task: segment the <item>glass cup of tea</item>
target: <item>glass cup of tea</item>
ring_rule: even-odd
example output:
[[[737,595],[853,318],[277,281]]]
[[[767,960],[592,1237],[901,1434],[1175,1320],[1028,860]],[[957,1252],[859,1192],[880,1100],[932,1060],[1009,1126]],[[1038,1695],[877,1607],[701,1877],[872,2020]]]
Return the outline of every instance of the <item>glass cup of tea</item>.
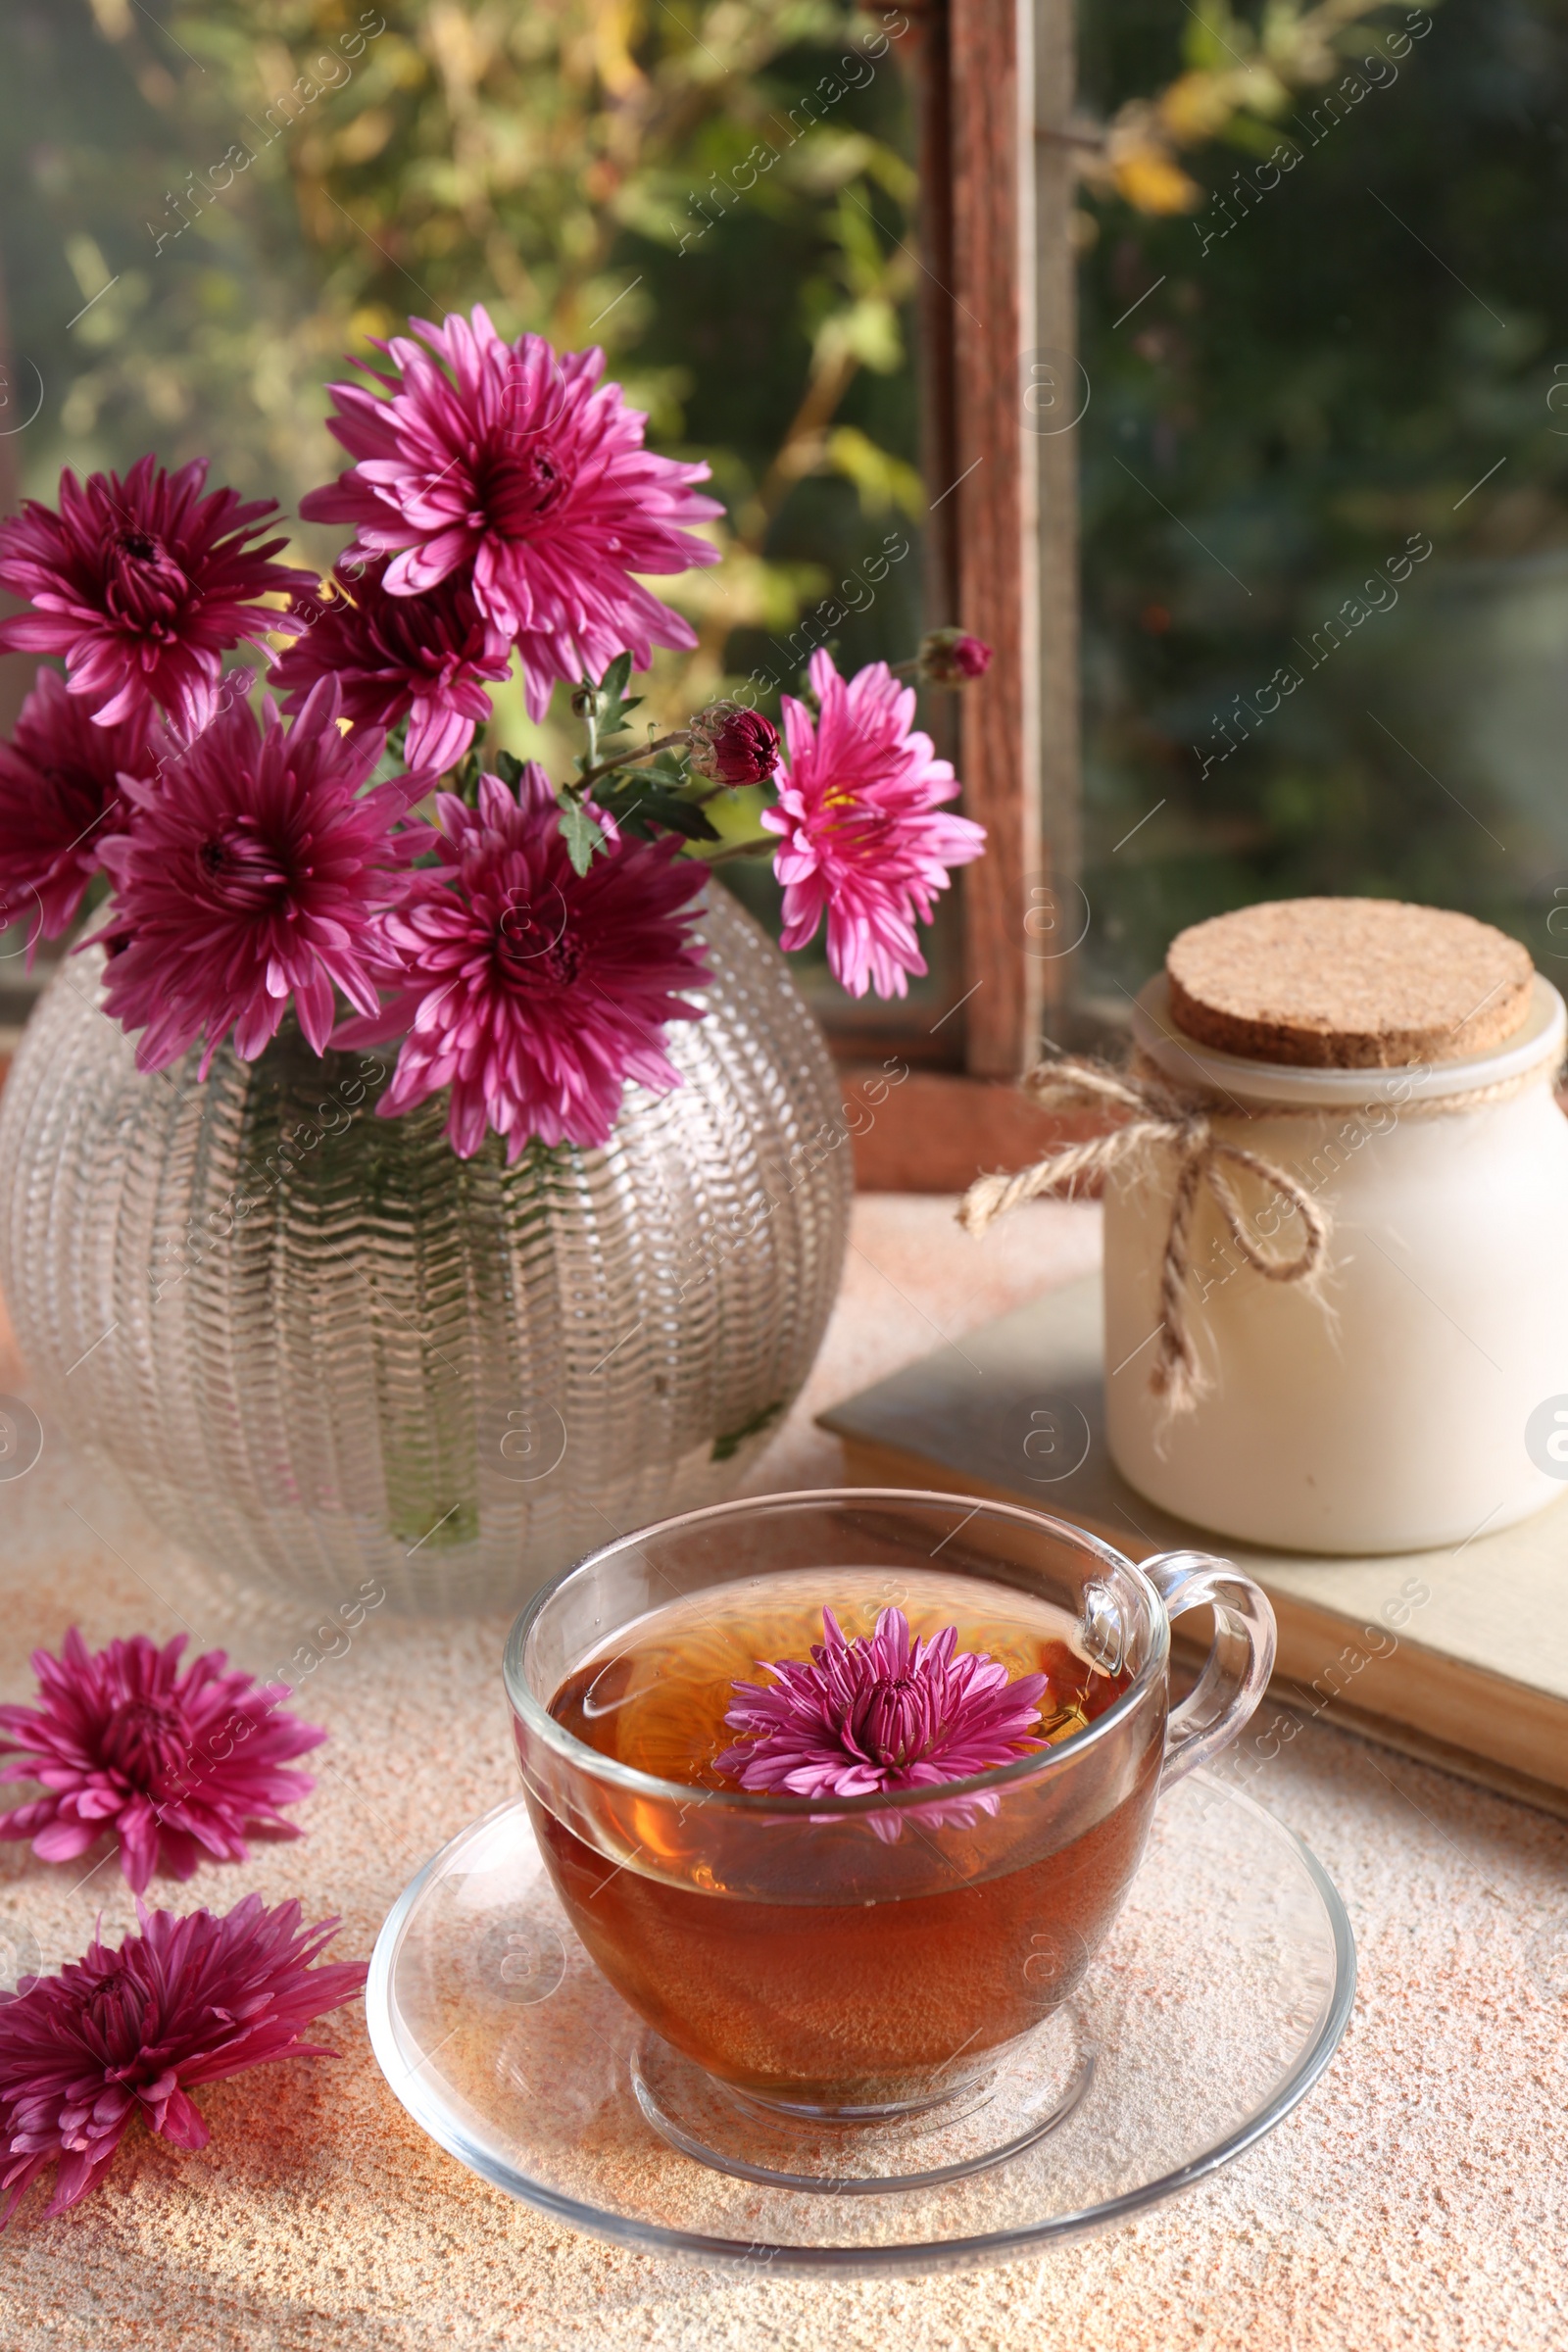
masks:
[[[685,1514],[611,1543],[544,1588],[514,1623],[503,1668],[528,1807],[547,1867],[573,1928],[603,1973],[670,2049],[755,2107],[780,2117],[839,2122],[900,2118],[952,2098],[1066,2003],[1120,1907],[1142,1855],[1159,1791],[1234,1739],[1265,1690],[1275,1649],[1273,1613],[1260,1588],[1223,1560],[1183,1550],[1135,1565],[1090,1533],[1020,1506],[921,1493],[858,1489],[742,1500]],[[1170,1619],[1202,1604],[1213,1608],[1214,1642],[1196,1689],[1173,1708],[1169,1682]]]

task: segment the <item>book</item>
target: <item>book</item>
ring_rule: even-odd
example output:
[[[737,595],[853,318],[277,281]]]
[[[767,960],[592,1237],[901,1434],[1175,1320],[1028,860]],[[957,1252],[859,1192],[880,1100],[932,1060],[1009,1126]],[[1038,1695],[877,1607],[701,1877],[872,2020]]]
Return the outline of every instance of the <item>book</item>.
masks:
[[[1482,1531],[1451,1548],[1359,1558],[1303,1556],[1264,1550],[1177,1521],[1126,1484],[1110,1461],[1104,1438],[1102,1291],[1097,1276],[1048,1294],[894,1374],[817,1416],[844,1445],[847,1483],[931,1490],[1017,1502],[1088,1529],[1135,1561],[1176,1547],[1218,1553],[1250,1574],[1269,1594],[1279,1626],[1275,1695],[1290,1705],[1568,1818],[1568,1494],[1534,1518],[1495,1534]],[[1178,1639],[1200,1632],[1197,1615],[1178,1621]]]

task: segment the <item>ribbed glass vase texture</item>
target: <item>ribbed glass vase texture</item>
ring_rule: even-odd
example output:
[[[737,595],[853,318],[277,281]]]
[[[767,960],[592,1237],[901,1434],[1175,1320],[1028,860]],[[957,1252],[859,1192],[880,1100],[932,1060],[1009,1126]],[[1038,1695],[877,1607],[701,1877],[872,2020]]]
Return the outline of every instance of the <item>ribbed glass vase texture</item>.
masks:
[[[515,1604],[570,1559],[619,1531],[721,1497],[734,1488],[798,1393],[819,1345],[841,1273],[851,1190],[850,1153],[824,1040],[772,945],[727,892],[713,885],[702,925],[711,971],[705,1020],[671,1024],[666,1047],[685,1083],[662,1098],[634,1086],[605,1149],[532,1148],[510,1169],[497,1136],[465,1163],[443,1139],[444,1096],[393,1120],[373,1115],[397,1050],[315,1056],[290,1023],[253,1065],[222,1049],[202,1082],[195,1053],[161,1076],[136,1072],[133,1042],[98,1008],[99,957],[69,956],[34,1011],[0,1102],[0,1275],[42,1417],[121,1474],[157,1524],[203,1559],[236,1577],[331,1604],[371,1575],[402,1608],[463,1612]]]

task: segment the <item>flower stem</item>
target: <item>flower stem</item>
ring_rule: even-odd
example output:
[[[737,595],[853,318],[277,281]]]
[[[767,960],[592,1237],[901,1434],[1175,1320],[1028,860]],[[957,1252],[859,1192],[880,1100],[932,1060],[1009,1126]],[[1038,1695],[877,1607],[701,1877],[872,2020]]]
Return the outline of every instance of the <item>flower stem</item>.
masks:
[[[762,838],[741,843],[727,845],[703,860],[712,867],[744,858],[753,858],[771,853],[776,846],[775,837],[767,836]]]
[[[649,759],[662,750],[676,744],[685,744],[690,738],[685,730],[677,730],[652,741],[643,747],[623,751],[584,769],[578,781],[585,788],[613,769]],[[595,747],[590,740],[590,758]]]

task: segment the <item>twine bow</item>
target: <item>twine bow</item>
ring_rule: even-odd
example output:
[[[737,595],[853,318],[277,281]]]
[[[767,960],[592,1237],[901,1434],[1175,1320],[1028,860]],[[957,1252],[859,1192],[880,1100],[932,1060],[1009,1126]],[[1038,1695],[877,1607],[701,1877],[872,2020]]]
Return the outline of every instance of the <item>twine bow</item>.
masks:
[[[1022,1083],[1024,1091],[1047,1109],[1114,1108],[1126,1114],[1122,1124],[1104,1135],[1059,1147],[1018,1174],[982,1176],[968,1188],[957,1214],[975,1238],[1015,1205],[1048,1193],[1071,1193],[1083,1178],[1106,1175],[1154,1147],[1167,1147],[1176,1154],[1176,1183],[1159,1276],[1160,1316],[1150,1385],[1171,1415],[1191,1410],[1208,1386],[1187,1322],[1191,1221],[1200,1187],[1205,1183],[1244,1262],[1269,1282],[1312,1284],[1322,1267],[1331,1228],[1329,1218],[1301,1183],[1279,1165],[1213,1132],[1208,1099],[1181,1095],[1143,1063],[1124,1074],[1088,1059],[1070,1056],[1040,1064]],[[1267,1188],[1284,1210],[1300,1218],[1302,1243],[1295,1254],[1274,1254],[1253,1237],[1230,1181],[1229,1169],[1243,1170]]]

